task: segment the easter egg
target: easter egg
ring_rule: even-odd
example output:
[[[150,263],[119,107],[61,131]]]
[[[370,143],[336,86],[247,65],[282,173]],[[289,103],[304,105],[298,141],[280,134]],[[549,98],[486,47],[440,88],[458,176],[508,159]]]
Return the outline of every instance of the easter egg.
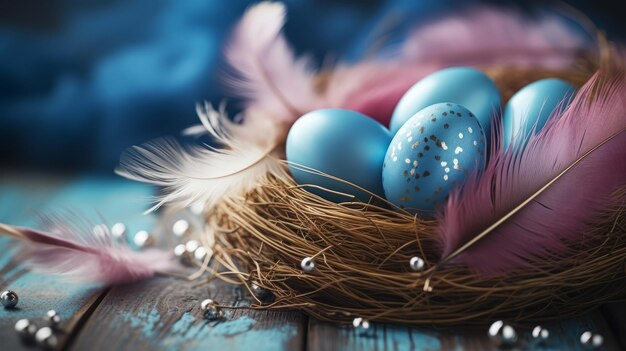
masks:
[[[575,88],[571,85],[563,80],[550,78],[539,80],[525,86],[512,96],[506,105],[503,116],[503,145],[505,149],[515,141],[522,142],[533,129],[537,132],[543,127],[551,115],[555,112],[562,112],[569,103],[575,92]]]
[[[482,128],[474,114],[464,107],[453,103],[438,103],[422,109],[405,123],[394,136],[385,156],[382,173],[384,193],[387,200],[412,213],[432,211],[435,206],[444,202],[449,192],[462,183],[473,170],[481,170],[484,164],[486,140]]]
[[[379,196],[383,196],[381,175],[383,159],[391,138],[390,132],[383,125],[368,117],[357,112],[339,109],[322,109],[305,114],[296,121],[288,133],[286,144],[286,156],[291,173],[298,184],[310,184],[334,191],[353,195],[362,201],[368,201],[371,195],[349,184],[303,170],[301,165],[350,182]],[[348,197],[313,187],[307,187],[306,189],[334,202],[355,201]]]
[[[487,136],[488,141],[493,116],[500,111],[500,94],[495,84],[490,78],[480,71],[469,67],[454,67],[436,71],[422,79],[410,88],[399,101],[393,113],[390,124],[391,133],[396,133],[403,124],[420,110],[436,103],[447,102],[459,104],[473,112]]]

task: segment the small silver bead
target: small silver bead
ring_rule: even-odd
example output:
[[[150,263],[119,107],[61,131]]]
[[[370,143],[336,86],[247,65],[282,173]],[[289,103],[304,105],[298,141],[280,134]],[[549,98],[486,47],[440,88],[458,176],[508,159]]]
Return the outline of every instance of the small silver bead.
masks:
[[[38,330],[35,335],[35,338],[38,344],[44,348],[51,349],[57,347],[58,340],[52,329],[49,327],[43,327]]]
[[[191,255],[187,250],[185,244],[178,244],[174,249],[174,253],[175,255],[183,265],[188,266],[192,266],[193,261],[192,263]]]
[[[33,339],[37,330],[37,326],[31,322],[27,319],[20,319],[15,323],[14,328],[15,330],[23,341],[29,341]]]
[[[546,329],[540,326],[535,326],[532,331],[532,333],[531,333],[533,338],[540,341],[544,341],[548,339],[549,337],[549,331]]]
[[[356,317],[358,318],[354,318],[352,324],[355,329],[356,329],[357,333],[361,334],[361,335],[369,333],[370,329],[370,325],[369,321],[361,317]]]
[[[144,230],[141,230],[134,235],[133,240],[134,244],[139,248],[143,248],[151,246],[154,244],[154,239],[150,234],[150,233]]]
[[[122,241],[126,239],[127,229],[125,225],[126,224],[120,223],[119,222],[114,224],[111,228],[111,235],[116,239]]]
[[[179,219],[181,220],[178,220],[173,224],[172,229],[173,234],[179,237],[181,237],[190,232],[190,226],[188,221],[183,219]]]
[[[582,344],[588,348],[596,348],[602,346],[603,342],[603,337],[599,334],[595,334],[590,331],[586,331],[581,334],[580,340],[581,344]]]
[[[11,290],[5,290],[0,296],[0,300],[2,304],[5,308],[11,309],[16,307],[19,301],[19,299],[18,294]]]
[[[314,260],[310,257],[305,257],[301,262],[301,267],[305,272],[310,273],[314,271],[316,267]]]
[[[200,243],[196,240],[190,240],[185,243],[185,246],[188,253],[192,254],[200,247]]]
[[[224,314],[223,310],[219,307],[217,302],[211,299],[206,299],[201,302],[201,307],[202,313],[204,318],[210,321],[218,320],[223,318]]]
[[[61,319],[58,313],[54,310],[49,310],[46,314],[46,315],[45,319],[49,326],[52,327],[56,327],[60,324],[61,320]]]
[[[518,337],[516,332],[514,328],[500,320],[498,320],[491,325],[488,331],[488,334],[491,340],[498,346],[511,346],[517,342]]]
[[[198,263],[203,264],[206,257],[208,253],[207,250],[204,246],[199,246],[194,252],[194,257]]]
[[[410,266],[411,270],[418,272],[419,272],[423,270],[425,266],[425,264],[424,260],[419,257],[415,256],[410,259]]]
[[[250,286],[250,288],[254,296],[261,301],[264,302],[271,300],[273,298],[273,294],[268,290],[262,287],[255,281],[253,281]]]

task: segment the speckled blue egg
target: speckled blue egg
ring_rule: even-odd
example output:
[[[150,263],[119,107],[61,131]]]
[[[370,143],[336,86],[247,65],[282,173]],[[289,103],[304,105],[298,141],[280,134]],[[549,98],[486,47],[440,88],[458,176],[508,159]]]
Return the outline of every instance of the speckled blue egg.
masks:
[[[393,113],[390,124],[391,133],[396,133],[404,123],[422,109],[437,103],[448,102],[459,104],[472,111],[475,115],[488,138],[494,113],[499,113],[501,97],[499,92],[493,81],[481,71],[468,67],[452,67],[437,71],[420,80],[407,91],[400,100]]]
[[[383,160],[391,138],[389,130],[376,121],[357,112],[339,109],[321,109],[306,114],[298,119],[289,131],[286,143],[286,156],[291,173],[298,184],[312,184],[331,190],[354,195],[361,201],[368,201],[371,196],[355,187],[330,178],[304,171],[297,165],[302,165],[342,179],[357,185],[379,196],[383,196],[381,175]],[[327,199],[335,202],[354,201],[354,199],[312,187],[306,189]]]
[[[536,133],[544,126],[551,115],[555,112],[560,112],[564,110],[570,102],[576,91],[574,87],[563,80],[550,78],[539,80],[525,86],[510,98],[505,108],[503,118],[503,145],[506,150],[514,141],[523,142],[528,134],[535,128]]]
[[[463,106],[453,103],[439,103],[424,108],[408,120],[396,133],[386,153],[382,174],[384,192],[387,200],[412,213],[428,212],[446,200],[449,192],[462,183],[471,172],[476,169],[480,170],[484,166],[486,141],[484,133],[475,115]]]

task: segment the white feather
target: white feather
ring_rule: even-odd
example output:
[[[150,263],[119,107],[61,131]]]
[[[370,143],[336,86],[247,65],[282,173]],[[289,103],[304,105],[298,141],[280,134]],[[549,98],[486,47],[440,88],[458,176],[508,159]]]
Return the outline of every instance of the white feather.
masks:
[[[223,109],[217,111],[209,104],[197,107],[198,114],[205,130],[219,146],[202,145],[182,146],[173,138],[162,138],[130,149],[123,154],[116,173],[130,179],[153,184],[163,187],[163,194],[157,197],[156,203],[149,211],[154,210],[166,203],[185,207],[197,202],[203,202],[208,208],[214,205],[224,196],[247,192],[253,189],[263,177],[270,173],[279,178],[288,177],[285,168],[277,156],[276,127],[270,123],[252,127],[247,124],[245,128],[229,120]],[[262,137],[253,139],[251,132]],[[196,126],[194,133],[199,133]]]

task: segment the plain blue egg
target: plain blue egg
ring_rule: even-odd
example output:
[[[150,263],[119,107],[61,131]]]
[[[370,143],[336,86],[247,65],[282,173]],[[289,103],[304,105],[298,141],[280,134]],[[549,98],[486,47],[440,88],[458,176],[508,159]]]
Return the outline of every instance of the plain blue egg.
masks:
[[[403,124],[420,110],[436,103],[447,102],[460,104],[474,113],[487,136],[487,141],[490,131],[492,118],[500,111],[501,96],[495,84],[490,78],[480,71],[469,67],[452,67],[435,72],[425,77],[410,88],[403,96],[397,105],[393,113],[390,124],[390,131],[395,134]]]
[[[299,169],[297,165],[301,165],[312,168],[353,183],[379,196],[383,196],[381,175],[383,159],[391,138],[390,132],[382,125],[376,121],[357,112],[339,109],[321,109],[306,114],[298,119],[289,131],[286,143],[286,156],[291,173],[298,184],[313,184],[331,190],[354,195],[361,201],[368,201],[371,196],[355,187],[323,176],[309,173]],[[307,190],[335,202],[354,201],[348,197],[335,194],[308,186]]]
[[[557,108],[560,113],[565,109],[574,95],[576,90],[573,86],[562,80],[553,78],[539,80],[525,86],[510,98],[505,108],[503,118],[503,145],[506,150],[515,140],[522,142],[532,131],[534,127],[537,133],[545,124],[549,118]]]
[[[452,103],[438,103],[421,110],[406,122],[395,135],[387,151],[383,166],[383,185],[386,199],[411,213],[428,212],[445,201],[450,191],[463,183],[467,176],[475,170],[481,170],[485,161],[485,135],[475,115],[463,106]]]

